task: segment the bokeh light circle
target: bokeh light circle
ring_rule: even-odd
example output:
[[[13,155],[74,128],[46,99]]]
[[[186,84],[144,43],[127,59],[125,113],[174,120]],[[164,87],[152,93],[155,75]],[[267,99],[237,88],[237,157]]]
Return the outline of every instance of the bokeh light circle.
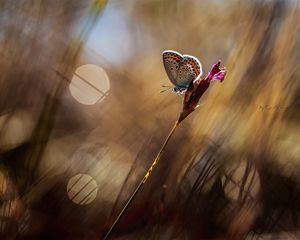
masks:
[[[96,181],[90,176],[86,174],[78,174],[70,178],[67,185],[67,193],[70,200],[77,204],[81,205],[85,205],[89,204],[94,201],[97,195],[98,187]]]
[[[90,64],[86,64],[81,66],[77,68],[72,78],[69,88],[71,94],[74,98],[76,100],[80,103],[86,105],[92,105],[101,102],[108,94],[109,88],[110,90],[110,85],[109,78],[105,70],[98,66]]]

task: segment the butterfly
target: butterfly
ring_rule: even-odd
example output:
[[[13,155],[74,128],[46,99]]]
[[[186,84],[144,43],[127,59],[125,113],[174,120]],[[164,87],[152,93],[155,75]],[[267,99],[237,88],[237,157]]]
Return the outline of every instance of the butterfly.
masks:
[[[191,82],[195,80],[200,78],[202,74],[202,67],[200,61],[196,57],[188,55],[183,55],[175,51],[171,50],[167,50],[162,53],[164,67],[170,81],[174,84],[173,92],[182,94],[186,90]],[[162,87],[167,87],[166,85]]]

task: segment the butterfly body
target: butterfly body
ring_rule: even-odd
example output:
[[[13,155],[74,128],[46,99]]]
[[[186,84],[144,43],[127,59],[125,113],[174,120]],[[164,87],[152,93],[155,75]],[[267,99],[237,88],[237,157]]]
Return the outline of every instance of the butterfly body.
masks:
[[[167,50],[162,53],[163,57],[163,63],[167,74],[170,80],[174,86],[173,91],[177,93],[183,93],[188,87],[190,83],[202,75],[202,69],[200,61],[196,58],[192,56],[188,55],[183,55],[175,51],[171,50]]]

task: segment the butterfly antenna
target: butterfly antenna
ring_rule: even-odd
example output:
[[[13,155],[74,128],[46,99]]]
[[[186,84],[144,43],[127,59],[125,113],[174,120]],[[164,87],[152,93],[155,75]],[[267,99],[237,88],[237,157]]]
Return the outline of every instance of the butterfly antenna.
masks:
[[[165,92],[173,88],[172,86],[161,85],[163,86],[161,87],[168,88],[161,91],[159,92],[161,93]]]
[[[172,88],[168,88],[168,89],[161,90],[160,93],[166,92],[167,91],[171,89]]]

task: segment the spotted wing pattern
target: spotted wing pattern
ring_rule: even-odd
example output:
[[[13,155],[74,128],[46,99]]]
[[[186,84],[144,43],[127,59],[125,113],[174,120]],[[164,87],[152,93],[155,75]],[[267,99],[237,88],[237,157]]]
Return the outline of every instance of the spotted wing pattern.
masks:
[[[169,50],[163,52],[163,60],[166,71],[169,78],[171,82],[175,85],[174,90],[179,90],[181,91],[186,89],[191,81],[194,81],[198,76],[202,74],[202,71],[201,64],[198,59],[192,56],[188,55],[183,55],[183,57],[180,53],[173,51]]]
[[[180,53],[170,50],[163,52],[163,61],[166,72],[171,82],[176,86],[178,84],[176,80],[178,72],[178,70],[183,59],[183,57]]]

